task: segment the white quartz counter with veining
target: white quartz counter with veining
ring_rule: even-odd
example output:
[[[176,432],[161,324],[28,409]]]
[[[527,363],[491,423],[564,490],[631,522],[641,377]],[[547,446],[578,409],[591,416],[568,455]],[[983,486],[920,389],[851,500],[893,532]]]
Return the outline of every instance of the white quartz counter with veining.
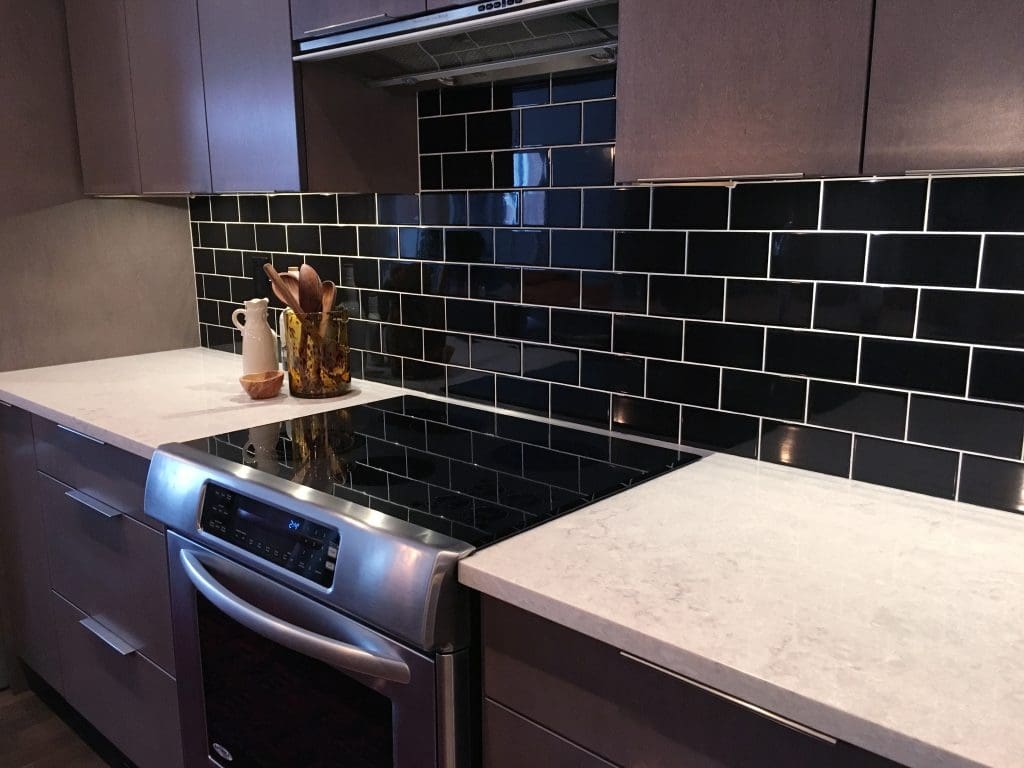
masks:
[[[198,347],[179,350],[0,373],[0,400],[21,408],[148,459],[160,444],[195,439],[376,400],[404,393],[400,388],[359,380],[353,382],[352,391],[339,398],[316,400],[287,397],[287,381],[280,396],[262,401],[251,400],[240,388],[241,356]]]
[[[717,454],[479,552],[461,563],[460,580],[466,585],[856,745],[913,766],[1024,766],[1024,517]]]

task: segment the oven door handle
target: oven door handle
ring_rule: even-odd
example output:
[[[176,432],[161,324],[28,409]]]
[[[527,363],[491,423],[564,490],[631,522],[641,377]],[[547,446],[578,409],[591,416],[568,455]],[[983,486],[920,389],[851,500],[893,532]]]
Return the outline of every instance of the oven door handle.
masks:
[[[181,550],[180,560],[186,574],[196,590],[226,615],[247,628],[280,645],[304,655],[321,661],[341,671],[360,674],[377,679],[403,684],[410,683],[410,671],[408,665],[401,660],[378,655],[357,647],[304,629],[275,617],[245,601],[220,584],[192,552]]]

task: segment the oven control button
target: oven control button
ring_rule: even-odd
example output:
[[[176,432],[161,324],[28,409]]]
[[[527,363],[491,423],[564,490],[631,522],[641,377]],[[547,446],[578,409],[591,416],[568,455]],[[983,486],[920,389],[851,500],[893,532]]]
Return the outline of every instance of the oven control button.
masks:
[[[330,546],[327,550],[327,557],[330,559],[336,559],[338,554],[338,549],[334,546]]]
[[[332,562],[328,561],[325,565],[326,570],[329,571],[334,571],[335,569],[335,564]]]

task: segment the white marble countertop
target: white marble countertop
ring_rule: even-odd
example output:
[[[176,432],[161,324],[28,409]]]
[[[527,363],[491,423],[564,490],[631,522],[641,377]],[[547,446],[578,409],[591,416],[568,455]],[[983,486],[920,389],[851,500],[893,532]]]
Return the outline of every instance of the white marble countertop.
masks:
[[[481,551],[461,563],[460,579],[464,584],[845,741],[912,766],[1024,766],[1024,517],[723,455],[715,455]]]
[[[339,398],[316,400],[288,397],[287,381],[280,396],[262,401],[251,400],[240,387],[241,356],[198,347],[178,350],[0,373],[0,399],[147,459],[160,444],[190,440],[403,394],[403,388],[359,380],[353,382],[352,391]]]

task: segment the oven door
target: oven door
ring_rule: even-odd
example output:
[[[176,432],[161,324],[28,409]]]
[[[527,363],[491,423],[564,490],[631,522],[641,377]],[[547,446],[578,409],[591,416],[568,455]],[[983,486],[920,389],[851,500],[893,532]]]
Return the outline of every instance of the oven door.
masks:
[[[229,768],[422,768],[437,765],[437,721],[434,660],[383,636],[364,625],[170,531],[167,535],[170,568],[174,639],[186,764],[191,768],[208,765]]]

